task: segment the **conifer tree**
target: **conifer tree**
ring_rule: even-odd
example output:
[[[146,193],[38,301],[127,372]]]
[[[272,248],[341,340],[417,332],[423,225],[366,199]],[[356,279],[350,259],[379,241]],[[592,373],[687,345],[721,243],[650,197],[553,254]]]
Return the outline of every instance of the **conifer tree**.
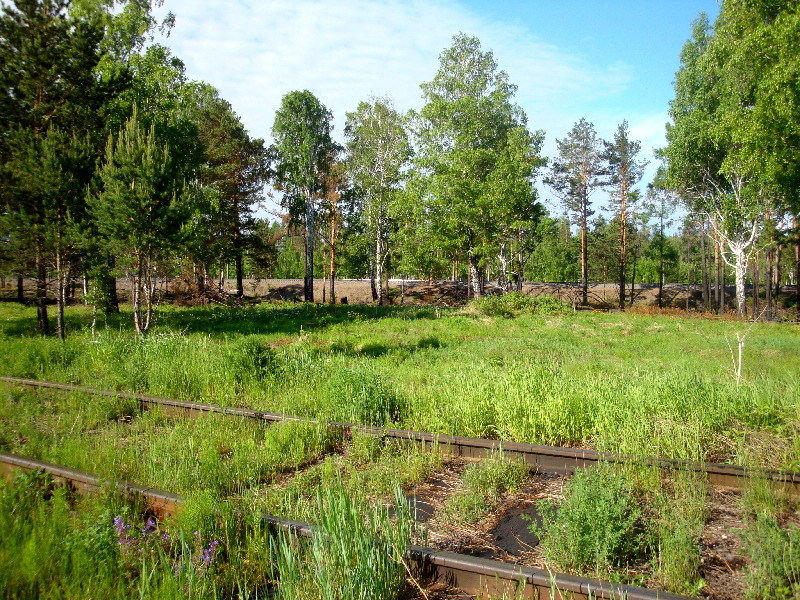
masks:
[[[190,213],[190,191],[184,183],[190,174],[184,171],[181,161],[175,159],[164,134],[153,124],[146,130],[140,123],[136,109],[119,135],[109,137],[105,159],[99,170],[102,190],[90,199],[91,210],[98,230],[105,240],[107,247],[117,258],[117,266],[131,278],[134,328],[138,334],[146,334],[152,322],[155,281],[155,271],[159,261],[181,241],[182,230]]]
[[[580,230],[581,250],[580,254],[582,293],[582,302],[585,306],[588,302],[588,249],[589,218],[595,213],[591,208],[591,193],[603,185],[604,166],[601,154],[601,141],[596,134],[593,124],[582,117],[563,140],[555,140],[559,151],[559,156],[553,161],[549,174],[545,181],[554,191],[571,217],[573,223],[577,224]]]

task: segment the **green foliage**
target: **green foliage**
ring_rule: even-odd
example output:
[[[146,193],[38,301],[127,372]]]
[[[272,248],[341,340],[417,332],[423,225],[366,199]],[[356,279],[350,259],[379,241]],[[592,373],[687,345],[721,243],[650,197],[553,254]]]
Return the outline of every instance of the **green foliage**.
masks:
[[[402,421],[404,414],[404,403],[382,380],[378,373],[359,369],[338,369],[327,381],[322,392],[322,399],[334,412],[332,416],[361,424],[374,425],[385,425]]]
[[[543,133],[527,131],[525,114],[513,100],[516,89],[504,71],[499,70],[491,51],[483,51],[477,38],[458,33],[440,56],[440,67],[432,81],[422,84],[425,105],[415,117],[418,150],[407,196],[407,232],[424,251],[444,250],[450,254],[459,253],[470,261],[474,273],[479,261],[495,253],[507,236],[531,225],[540,216],[535,207],[536,193],[531,181],[542,164],[540,155]]]
[[[254,336],[243,337],[232,344],[228,351],[229,356],[228,367],[238,384],[252,381],[262,381],[266,378],[275,378],[280,375],[282,366],[275,352],[264,339]]]
[[[512,292],[502,295],[494,295],[486,296],[473,300],[470,305],[479,313],[491,317],[499,317],[512,318],[524,313],[539,315],[562,315],[570,312],[570,308],[562,301],[551,295],[532,296],[519,292]]]
[[[724,336],[733,337],[737,326],[725,321],[582,312],[543,319],[524,312],[514,319],[477,319],[458,312],[415,307],[318,306],[278,303],[246,308],[162,308],[155,332],[140,342],[132,334],[118,331],[120,321],[114,317],[92,337],[88,329],[90,309],[75,307],[70,325],[75,335],[64,343],[35,337],[35,310],[5,302],[0,308],[0,355],[5,356],[5,373],[112,389],[346,421],[355,420],[342,378],[339,391],[324,398],[329,379],[337,380],[341,369],[363,375],[352,393],[379,381],[378,397],[399,400],[400,425],[408,429],[554,445],[587,445],[606,451],[797,470],[800,460],[800,445],[796,443],[797,399],[785,392],[797,386],[797,330],[786,324],[753,325],[741,385],[730,379],[730,356]],[[281,367],[279,375],[256,379],[252,366],[239,364],[240,351],[232,349],[250,337]],[[11,407],[4,425],[5,440],[30,438],[11,414],[34,403],[31,392]],[[744,460],[751,449],[763,450],[749,462]],[[101,439],[97,456],[109,454]],[[212,424],[196,424],[203,436]],[[54,424],[52,419],[41,418],[41,426]],[[49,405],[51,410],[64,411],[64,406]],[[218,462],[221,474],[228,463]],[[95,398],[85,406],[98,406]]]
[[[747,573],[747,579],[749,584],[748,597],[761,599],[774,598],[797,598],[800,593],[800,529],[794,524],[787,529],[781,528],[775,518],[761,513],[742,531],[741,535],[746,551],[752,562]]]
[[[495,505],[499,502],[503,494],[518,492],[527,480],[528,470],[524,464],[518,461],[506,459],[500,454],[467,467],[461,477],[463,484],[463,489],[448,498],[445,510],[449,517],[458,522],[469,523],[476,521]]]
[[[415,525],[400,490],[395,490],[395,504],[398,508],[392,519],[384,506],[370,507],[353,501],[347,490],[340,486],[334,485],[317,495],[316,506],[315,533],[309,545],[283,534],[270,547],[270,557],[274,567],[274,575],[279,581],[278,590],[279,598],[306,600],[348,600],[352,598],[367,600],[379,600],[398,597],[406,588],[406,571],[403,565],[405,551]]]
[[[657,496],[656,509],[659,513],[657,522],[658,576],[665,588],[676,593],[698,595],[705,585],[698,572],[701,565],[701,553],[700,540],[707,517],[706,503],[706,484],[696,473],[676,471],[671,474],[672,486]]]
[[[624,475],[609,466],[598,466],[577,472],[565,487],[565,500],[557,505],[551,501],[543,501],[538,504],[542,518],[542,526],[534,524],[530,528],[539,537],[546,560],[558,568],[573,572],[591,572],[600,575],[609,573],[613,568],[626,566],[645,557],[648,546],[647,536],[643,528],[643,514],[633,490]]]

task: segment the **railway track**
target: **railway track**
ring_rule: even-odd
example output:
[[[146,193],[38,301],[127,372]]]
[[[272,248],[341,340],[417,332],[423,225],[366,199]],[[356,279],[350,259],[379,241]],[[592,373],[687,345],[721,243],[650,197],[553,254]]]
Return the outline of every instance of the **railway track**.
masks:
[[[511,597],[516,599],[557,600],[621,599],[634,600],[680,600],[688,597],[633,586],[623,585],[545,571],[497,561],[415,546],[409,546],[406,556],[412,573],[426,583],[444,583],[473,596]],[[108,482],[94,474],[7,453],[0,453],[0,474],[10,479],[15,471],[40,471],[48,473],[59,482],[85,495],[108,486]],[[140,497],[160,519],[181,511],[183,499],[177,495],[128,482],[116,482],[115,487],[122,492]],[[288,530],[298,536],[311,537],[315,530],[310,524],[262,514],[261,520],[273,528]]]
[[[324,423],[328,425],[384,437],[411,441],[426,447],[437,447],[450,455],[472,458],[482,458],[502,451],[505,456],[522,460],[532,469],[547,473],[570,474],[576,470],[603,462],[650,465],[665,469],[686,470],[704,474],[711,485],[740,490],[744,489],[752,476],[763,478],[776,489],[794,496],[800,496],[800,472],[777,470],[751,470],[735,465],[673,460],[654,457],[642,457],[580,449],[536,445],[498,440],[492,440],[336,422]],[[12,384],[138,400],[143,409],[159,406],[166,414],[196,416],[208,413],[222,414],[269,422],[299,422],[319,424],[320,420],[236,407],[226,407],[214,404],[193,402],[131,393],[97,389],[83,386],[12,377],[0,376],[0,381]]]

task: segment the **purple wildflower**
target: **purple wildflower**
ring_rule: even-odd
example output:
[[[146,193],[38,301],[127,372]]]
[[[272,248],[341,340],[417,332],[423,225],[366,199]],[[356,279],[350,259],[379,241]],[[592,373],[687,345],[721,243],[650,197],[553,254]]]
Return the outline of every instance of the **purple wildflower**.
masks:
[[[208,567],[211,565],[215,557],[217,546],[218,548],[219,543],[216,539],[209,544],[207,548],[202,550],[201,555],[201,559],[203,566]]]
[[[150,517],[147,521],[144,527],[141,529],[142,533],[148,534],[153,533],[156,529],[156,522],[154,518]]]

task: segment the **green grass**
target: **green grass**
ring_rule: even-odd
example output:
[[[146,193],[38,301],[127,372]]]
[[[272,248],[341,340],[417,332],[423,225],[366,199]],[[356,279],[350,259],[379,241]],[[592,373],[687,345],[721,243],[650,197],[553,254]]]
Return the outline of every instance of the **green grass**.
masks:
[[[127,480],[180,494],[194,493],[206,490],[218,496],[230,496],[250,487],[267,483],[280,473],[291,472],[342,444],[342,432],[338,429],[299,423],[281,423],[273,425],[250,420],[210,414],[195,418],[167,418],[157,409],[140,413],[131,401],[50,391],[36,394],[30,390],[12,390],[0,392],[0,421],[3,425],[2,450],[95,473],[108,478]]]
[[[79,306],[68,311],[72,333],[65,343],[35,336],[35,311],[6,303],[0,307],[0,349],[4,374],[73,382],[101,387],[334,419],[397,425],[427,431],[558,445],[578,445],[619,452],[800,469],[800,400],[791,391],[800,388],[800,330],[793,325],[759,324],[752,328],[745,349],[743,382],[736,386],[727,341],[745,326],[733,322],[686,318],[591,313],[539,316],[523,312],[514,319],[470,315],[422,308],[261,305],[243,309],[162,307],[152,335],[140,341],[129,330],[124,313],[92,338],[86,327],[88,312]]]
[[[342,488],[331,488],[316,497],[315,534],[310,542],[271,532],[254,516],[232,511],[230,505],[214,502],[203,493],[190,500],[181,514],[160,522],[115,493],[99,492],[87,498],[73,496],[65,487],[56,487],[48,476],[37,473],[19,475],[12,483],[0,482],[0,596],[11,599],[69,599],[98,598],[121,599],[253,599],[267,597],[304,600],[386,599],[408,597],[404,553],[415,527],[407,509],[398,511],[391,519],[386,507],[373,507],[354,502]]]
[[[478,520],[498,504],[504,494],[517,492],[522,488],[528,477],[528,468],[523,463],[507,459],[500,455],[496,455],[475,464],[468,465],[461,476],[462,488],[449,497],[444,508],[446,517],[454,522],[463,523],[471,523]]]
[[[152,334],[140,340],[130,332],[127,313],[110,320],[91,337],[87,311],[79,307],[68,310],[70,336],[66,341],[36,336],[34,309],[0,304],[1,373],[345,421],[392,425],[411,429],[548,444],[582,446],[631,454],[732,462],[751,467],[779,467],[800,470],[800,401],[795,393],[800,371],[800,330],[791,325],[759,324],[752,327],[745,349],[743,381],[737,387],[727,344],[744,326],[734,322],[624,314],[537,314],[526,306],[513,307],[512,314],[392,307],[340,307],[279,304],[235,309],[162,307]],[[187,495],[191,500],[180,525],[191,557],[193,530],[223,534],[212,515],[220,505],[314,521],[327,490],[338,489],[365,514],[392,500],[394,492],[428,478],[442,463],[439,453],[426,454],[411,446],[357,434],[346,440],[334,429],[295,424],[270,425],[211,414],[198,419],[170,418],[155,410],[140,413],[136,402],[95,396],[39,391],[4,385],[0,391],[0,448]],[[588,507],[592,489],[617,489],[613,497],[598,492],[599,516],[591,517],[605,541],[578,544],[593,554],[581,564],[563,568],[618,577],[629,561],[651,565],[652,578],[670,590],[692,594],[700,591],[698,538],[705,518],[705,487],[686,474],[661,475],[631,467],[611,476],[604,485],[574,483],[575,506]],[[770,529],[790,507],[758,481],[744,494],[753,562],[751,584],[790,590],[796,571],[780,569],[794,549],[792,528]],[[451,511],[467,520],[479,519],[501,495],[521,486],[522,469],[496,459],[466,469],[463,493],[451,497]],[[263,555],[287,551],[278,541],[260,537],[243,551],[234,570],[241,581],[251,581],[249,569]],[[636,546],[618,548],[601,524],[615,514],[636,524]],[[314,568],[313,543],[285,568],[308,575]],[[579,540],[588,517],[577,508],[568,527],[553,517],[550,527],[566,527]],[[754,541],[762,534],[782,547],[780,556]],[[555,548],[551,563],[556,566],[577,552]],[[615,512],[609,508],[620,498],[634,499]],[[156,578],[163,591],[177,583]]]
[[[205,598],[251,598],[258,594],[263,597],[268,581],[268,564],[259,558],[268,552],[270,534],[261,528],[245,527],[221,507],[215,506],[215,518],[206,520],[212,526],[201,530],[186,530],[178,520],[159,522],[149,517],[143,510],[112,493],[98,493],[88,498],[74,497],[63,487],[54,487],[49,477],[34,473],[17,477],[12,483],[0,482],[0,593],[4,598],[71,599],[97,598],[124,599],[136,597],[144,599]]]
[[[442,466],[442,456],[437,452],[424,451],[412,444],[395,441],[386,441],[356,433],[343,454],[326,456],[320,463],[290,478],[284,485],[257,487],[249,489],[238,499],[238,503],[247,509],[304,521],[313,521],[317,513],[316,498],[331,488],[341,488],[352,498],[365,505],[391,502],[396,488],[406,489],[429,478],[435,470]]]

